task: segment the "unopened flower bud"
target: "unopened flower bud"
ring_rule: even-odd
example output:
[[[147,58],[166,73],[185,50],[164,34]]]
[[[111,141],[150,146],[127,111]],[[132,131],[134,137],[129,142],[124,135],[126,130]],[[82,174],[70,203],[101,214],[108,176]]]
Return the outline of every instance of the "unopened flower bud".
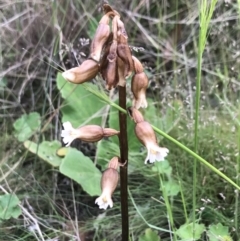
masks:
[[[144,121],[144,120],[143,116],[139,110],[133,107],[129,107],[128,110],[129,113],[131,118],[132,118],[135,123],[139,123]]]
[[[81,84],[94,78],[97,74],[99,70],[99,66],[97,62],[93,60],[89,59],[83,61],[83,63],[79,66],[68,70],[62,73],[62,75],[66,80],[75,84]]]
[[[136,57],[132,56],[133,57],[135,73],[132,78],[131,87],[132,92],[134,96],[133,105],[134,107],[138,109],[141,108],[146,108],[148,105],[146,98],[146,90],[148,86],[148,79],[147,75],[143,72],[143,68],[141,63]]]
[[[120,15],[116,10],[112,9],[112,8],[109,4],[105,3],[104,2],[103,7],[104,13],[107,14],[108,12],[112,12],[116,15],[120,16]]]
[[[110,28],[109,24],[110,16],[114,14],[113,12],[109,12],[103,16],[100,21],[98,26],[94,37],[91,44],[90,53],[90,57],[96,61],[98,62],[100,60],[101,54],[103,47],[107,40],[110,34]]]
[[[78,129],[73,128],[70,122],[67,122],[63,123],[64,130],[62,130],[61,137],[63,137],[63,142],[67,145],[65,146],[70,146],[71,142],[75,139],[81,139],[82,141],[89,142],[96,142],[102,139],[103,137],[108,136],[108,137],[111,136],[119,134],[119,132],[113,129],[107,128],[106,127],[107,130],[103,131],[105,130],[101,127],[96,125],[88,125],[77,128]]]
[[[114,168],[107,168],[103,173],[101,181],[101,186],[102,192],[101,196],[96,199],[95,203],[98,204],[100,209],[104,209],[106,210],[108,206],[111,208],[113,207],[112,195],[117,186],[119,178],[119,175],[116,169]]]
[[[117,53],[118,55],[124,63],[125,65],[124,77],[126,78],[130,76],[133,70],[133,62],[132,58],[131,51],[128,45],[126,32],[125,32],[118,34],[118,42]]]
[[[144,121],[136,124],[135,129],[135,133],[140,142],[146,147],[148,152],[147,156],[145,160],[145,165],[149,159],[150,164],[151,163],[153,163],[156,161],[164,161],[164,159],[168,154],[169,150],[167,148],[159,147],[158,145],[156,136],[154,131],[149,123],[145,121]]]
[[[117,83],[118,83],[117,72],[117,42],[113,40],[113,41],[110,48],[109,53],[107,57],[108,64],[107,67],[106,72],[106,76],[105,76],[107,84],[106,87],[109,90],[113,88],[111,87],[116,87]]]

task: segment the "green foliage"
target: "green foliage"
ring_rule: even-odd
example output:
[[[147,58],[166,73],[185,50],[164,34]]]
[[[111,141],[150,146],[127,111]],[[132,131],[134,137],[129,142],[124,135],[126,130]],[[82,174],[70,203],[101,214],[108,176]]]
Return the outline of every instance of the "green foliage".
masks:
[[[103,167],[107,166],[106,165],[113,156],[119,156],[120,152],[119,151],[118,145],[110,139],[111,140],[105,140],[103,139],[98,143],[96,157],[97,155],[97,163]]]
[[[33,113],[23,115],[15,121],[13,125],[15,130],[15,135],[17,139],[21,142],[22,142],[28,139],[29,138],[40,128],[41,120],[39,113],[35,112],[31,112]]]
[[[153,230],[149,228],[145,230],[145,234],[139,237],[138,241],[160,241],[160,238],[156,231],[153,231]]]
[[[180,192],[180,188],[179,184],[175,181],[171,179],[167,181],[163,181],[160,190],[163,190],[164,187],[164,190],[167,196],[175,196]]]
[[[209,241],[220,241],[218,240],[225,241],[230,241],[232,240],[229,233],[228,227],[224,226],[220,223],[217,224],[208,226],[207,235],[209,239]]]
[[[56,141],[51,142],[45,141],[39,144],[29,141],[25,141],[24,145],[27,149],[33,153],[38,155],[42,159],[50,164],[55,167],[59,167],[60,172],[65,175],[72,179],[81,185],[84,190],[91,196],[99,195],[101,193],[100,184],[101,177],[101,173],[96,167],[93,163],[91,159],[83,155],[83,153],[75,149],[71,148],[64,148],[62,152],[64,152],[64,158],[60,158],[57,154],[61,146],[60,142]]]
[[[40,158],[44,160],[50,164],[55,167],[57,167],[61,164],[62,160],[56,153],[59,148],[61,147],[61,143],[59,141],[55,141],[49,142],[50,141],[45,141],[39,144],[35,143],[31,141],[25,141],[24,144],[25,148],[29,150],[31,152],[38,155]]]
[[[92,124],[101,125],[103,110],[103,108],[107,105],[97,97],[88,91],[80,85],[75,85],[66,81],[62,76],[61,73],[58,73],[57,78],[57,86],[62,96],[65,100],[61,108],[62,118],[62,122],[70,121],[72,123],[73,127],[77,127],[84,124]],[[96,86],[89,84],[91,88],[96,89]]]
[[[180,227],[176,232],[176,234],[180,237],[182,241],[189,241],[198,240],[202,237],[201,236],[205,230],[205,226],[202,224],[195,223],[195,225],[192,224],[194,223],[189,223],[181,226]],[[196,238],[193,238],[193,229],[195,229],[195,233],[194,237]]]
[[[145,111],[144,116],[144,118],[148,121],[153,125],[157,127],[163,131],[167,133],[171,131],[177,124],[179,121],[182,114],[182,104],[180,101],[176,100],[169,103],[164,114],[160,115],[160,109],[154,104],[153,100],[149,99],[148,100],[148,107]]]
[[[81,152],[75,149],[71,148],[70,147],[67,153],[67,154],[63,159],[59,169],[61,173],[65,175],[74,180],[81,185],[84,190],[90,195],[93,196],[100,195],[101,193],[100,185],[101,179],[101,173],[96,167],[93,163],[91,159],[87,157]]]
[[[15,194],[6,194],[4,195],[0,195],[0,221],[1,219],[6,220],[11,218],[18,218],[21,214],[21,210],[18,204],[20,204],[20,200],[18,198]]]
[[[170,177],[172,173],[172,168],[167,160],[159,162],[155,162],[153,168],[152,166],[152,171],[154,172],[158,172],[160,174],[166,174],[166,176],[170,178]]]
[[[160,189],[162,192],[164,188],[164,190],[167,196],[176,196],[180,191],[180,187],[178,183],[172,178],[172,168],[167,160],[159,162],[155,162],[153,168],[152,166],[152,171],[163,175],[165,174],[168,180],[164,181],[162,181]]]

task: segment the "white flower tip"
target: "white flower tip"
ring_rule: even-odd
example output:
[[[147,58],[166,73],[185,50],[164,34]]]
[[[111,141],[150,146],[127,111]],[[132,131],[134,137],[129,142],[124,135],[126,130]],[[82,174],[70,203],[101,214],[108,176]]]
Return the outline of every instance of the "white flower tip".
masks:
[[[68,70],[64,72],[63,71],[62,75],[65,79],[71,82],[74,82],[75,80],[75,74]]]
[[[167,148],[160,147],[158,146],[154,146],[154,145],[148,148],[148,154],[145,160],[145,163],[146,165],[149,160],[149,163],[154,163],[156,161],[164,161],[166,156],[168,155],[169,151]]]
[[[157,154],[156,159],[158,161],[164,161],[165,157],[168,155],[169,151],[167,148],[165,148],[159,147],[159,150]]]
[[[72,130],[73,129],[72,124],[68,121],[66,122],[65,122],[62,124],[64,128],[64,130]]]
[[[136,109],[143,108],[147,108],[148,105],[145,95],[142,95],[139,99],[135,99],[134,97],[133,101],[133,105]]]
[[[100,209],[102,209],[106,210],[108,207],[108,205],[111,209],[113,206],[113,202],[110,196],[108,199],[106,196],[102,196],[102,195],[95,200],[95,204],[98,204]]]
[[[78,133],[76,132],[77,130],[72,127],[72,124],[68,121],[63,123],[64,130],[62,130],[61,135],[62,138],[63,136],[63,143],[67,145],[65,146],[70,146],[71,142],[78,137],[77,136]]]

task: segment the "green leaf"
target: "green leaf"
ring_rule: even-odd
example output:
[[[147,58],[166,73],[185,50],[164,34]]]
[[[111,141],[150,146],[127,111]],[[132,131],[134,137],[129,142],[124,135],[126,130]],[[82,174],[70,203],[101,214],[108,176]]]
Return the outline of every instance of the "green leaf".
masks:
[[[99,142],[98,141],[97,150],[97,154],[96,152],[97,160],[97,164],[100,165],[102,166],[100,167],[106,167],[106,166],[111,159],[115,156],[119,156],[120,154],[120,152],[118,144],[115,143],[110,140],[104,140],[104,139]]]
[[[199,224],[195,223],[194,228],[195,226],[195,240],[193,237],[193,223],[188,223],[190,224],[185,224],[181,226],[180,227],[176,232],[176,233],[182,240],[187,241],[191,241],[198,240],[200,239],[202,234],[205,230],[205,226],[203,224]]]
[[[163,190],[163,187],[167,196],[176,196],[180,191],[180,187],[178,183],[171,179],[167,181],[164,181],[162,185],[164,186],[159,190]]]
[[[37,144],[31,141],[25,141],[24,144],[25,148],[26,148],[31,152],[38,155],[41,158],[46,161],[53,166],[56,167],[60,165],[62,161],[62,159],[56,154],[58,149],[61,147],[61,143],[60,142],[55,140],[56,141],[48,142],[50,141],[45,141],[39,144]]]
[[[92,124],[101,125],[103,112],[103,108],[107,105],[93,94],[88,91],[80,85],[76,85],[68,82],[62,77],[61,73],[58,73],[57,78],[57,86],[60,91],[62,96],[65,100],[61,109],[62,115],[62,122],[70,121],[72,123],[73,127],[77,127],[84,124]],[[97,89],[93,84],[89,84],[90,88]]]
[[[229,228],[226,226],[224,226],[220,223],[219,223],[215,225],[210,225],[207,232],[207,235],[210,241],[217,241],[221,240],[225,241],[230,240],[228,241],[232,240],[229,233]]]
[[[18,198],[15,194],[7,194],[3,195],[0,195],[0,219],[10,219],[11,217],[16,218],[18,218],[21,214],[21,210],[18,204],[20,204],[20,200]]]
[[[153,231],[153,230],[149,228],[145,230],[145,234],[141,236],[140,236],[138,240],[141,241],[160,241],[160,238],[156,231]]]
[[[154,172],[158,172],[160,174],[166,174],[168,178],[169,176],[170,178],[172,171],[172,167],[170,166],[168,161],[167,160],[163,160],[165,161],[155,162],[153,167],[152,168],[152,169]]]
[[[21,142],[22,142],[28,139],[29,138],[40,128],[41,120],[39,113],[35,112],[31,112],[33,113],[23,115],[15,121],[13,125],[15,130],[15,135],[17,139]]]
[[[101,173],[96,167],[93,163],[91,159],[86,156],[81,152],[75,149],[71,148],[69,148],[69,150],[66,155],[62,160],[62,162],[60,166],[60,172],[65,175],[72,179],[81,185],[85,192],[86,191],[89,195],[93,196],[96,196],[101,194],[100,182],[101,182]]]

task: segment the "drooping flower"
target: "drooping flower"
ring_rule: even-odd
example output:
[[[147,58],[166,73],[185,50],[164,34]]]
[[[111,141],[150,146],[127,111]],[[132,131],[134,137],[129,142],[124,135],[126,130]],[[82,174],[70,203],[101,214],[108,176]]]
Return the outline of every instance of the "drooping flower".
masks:
[[[113,206],[112,195],[117,186],[119,178],[119,175],[117,170],[118,166],[118,159],[119,158],[115,157],[110,161],[108,168],[103,172],[101,181],[101,185],[102,193],[95,201],[96,204],[98,204],[100,209],[105,209],[105,211],[108,207],[108,205],[111,209]]]
[[[101,19],[95,33],[95,35],[92,41],[90,49],[90,57],[96,61],[100,61],[102,50],[104,45],[107,41],[111,31],[110,32],[109,20],[110,22],[110,17],[112,17],[116,15],[116,13],[112,11],[106,13]]]
[[[148,160],[150,163],[154,163],[156,161],[164,161],[165,157],[168,155],[169,151],[168,149],[163,147],[159,147],[157,143],[147,142],[146,144],[147,152],[148,150],[147,156],[144,163],[147,164]]]
[[[86,59],[88,60],[83,61],[81,65],[77,67],[72,68],[62,73],[62,76],[68,81],[75,84],[81,84],[85,82],[93,79],[97,74],[99,70],[99,66],[97,62],[91,59]]]
[[[148,160],[150,163],[154,163],[156,161],[164,161],[165,157],[167,156],[169,151],[167,148],[161,147],[158,146],[156,135],[152,127],[148,122],[143,119],[143,117],[140,112],[135,108],[129,108],[130,112],[131,110],[131,115],[136,124],[135,127],[135,133],[140,142],[147,148],[147,156],[145,160],[146,165]]]
[[[143,72],[143,67],[141,63],[136,57],[132,56],[134,65],[134,69],[135,73],[132,78],[131,85],[131,90],[134,96],[133,102],[133,106],[138,109],[141,108],[146,108],[148,105],[146,98],[146,90],[148,86],[148,79],[147,75]]]
[[[119,131],[109,128],[103,128],[99,126],[95,125],[88,125],[77,128],[78,129],[73,128],[72,124],[68,121],[68,122],[63,123],[64,130],[62,130],[61,135],[62,138],[63,136],[63,142],[67,145],[65,146],[70,146],[71,142],[75,139],[81,139],[82,141],[89,142],[96,142],[100,140],[104,137],[108,137],[119,134]]]
[[[73,128],[71,123],[70,122],[67,122],[63,123],[64,130],[62,130],[61,135],[62,138],[63,136],[63,143],[67,145],[65,146],[70,146],[70,145],[72,141],[80,136],[80,131],[79,129],[75,129]]]

